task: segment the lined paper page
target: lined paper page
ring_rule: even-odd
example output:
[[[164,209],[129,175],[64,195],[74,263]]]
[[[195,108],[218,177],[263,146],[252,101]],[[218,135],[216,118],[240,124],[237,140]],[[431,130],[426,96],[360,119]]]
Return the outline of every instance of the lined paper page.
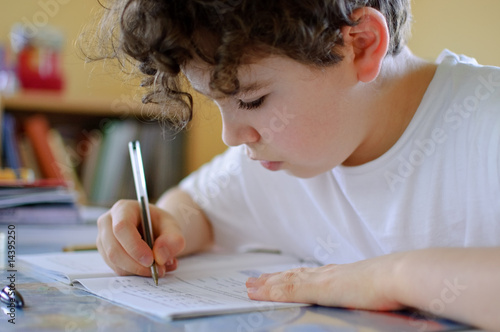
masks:
[[[252,301],[248,298],[246,290],[245,283],[248,277],[297,267],[297,264],[288,264],[269,267],[256,267],[234,271],[226,270],[221,270],[215,273],[198,273],[194,272],[180,273],[174,273],[164,278],[159,279],[159,285],[155,286],[151,278],[137,277],[136,276],[77,280],[75,286],[79,283],[88,291],[113,302],[132,308],[137,311],[157,316],[163,318],[171,319],[239,312],[261,310],[267,310],[288,307],[299,306],[303,304]]]

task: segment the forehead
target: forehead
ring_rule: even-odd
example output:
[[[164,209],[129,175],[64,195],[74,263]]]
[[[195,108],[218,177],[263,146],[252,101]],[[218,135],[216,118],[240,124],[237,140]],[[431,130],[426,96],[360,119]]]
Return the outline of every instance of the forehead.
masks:
[[[287,75],[299,73],[300,77],[309,78],[314,71],[311,67],[303,65],[289,58],[277,56],[271,56],[256,60],[250,63],[241,65],[238,69],[238,79],[240,84],[240,88],[238,94],[247,94],[264,88],[272,84],[286,79]],[[194,89],[199,92],[214,99],[226,98],[226,95],[209,87],[211,74],[213,67],[206,63],[200,60],[192,60],[182,67],[182,71]]]

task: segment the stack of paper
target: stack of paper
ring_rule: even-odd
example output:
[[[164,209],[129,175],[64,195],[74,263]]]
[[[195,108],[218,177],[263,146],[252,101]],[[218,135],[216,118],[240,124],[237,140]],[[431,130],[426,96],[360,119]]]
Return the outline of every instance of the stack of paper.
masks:
[[[77,205],[75,194],[70,190],[59,180],[41,180],[33,182],[0,182],[0,223],[19,224],[71,224],[80,223],[81,219]]]

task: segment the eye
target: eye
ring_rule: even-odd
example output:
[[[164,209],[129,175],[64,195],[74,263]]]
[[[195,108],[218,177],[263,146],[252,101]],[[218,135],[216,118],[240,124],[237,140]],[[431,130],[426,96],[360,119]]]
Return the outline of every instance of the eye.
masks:
[[[263,103],[266,97],[267,96],[264,96],[250,102],[245,102],[241,100],[238,100],[238,106],[240,109],[251,110],[259,108]]]

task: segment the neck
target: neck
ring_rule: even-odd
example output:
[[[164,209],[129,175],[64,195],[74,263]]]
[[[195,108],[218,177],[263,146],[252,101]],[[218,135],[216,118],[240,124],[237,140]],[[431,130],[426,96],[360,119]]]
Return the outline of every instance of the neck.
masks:
[[[381,156],[393,146],[405,131],[418,108],[437,68],[435,64],[429,63],[415,56],[407,48],[395,57],[389,57],[385,60],[380,74],[374,82],[366,84],[367,91],[365,102],[365,109],[369,110],[367,113],[366,134],[361,143],[351,156],[342,164],[346,166],[357,166],[373,160]]]

